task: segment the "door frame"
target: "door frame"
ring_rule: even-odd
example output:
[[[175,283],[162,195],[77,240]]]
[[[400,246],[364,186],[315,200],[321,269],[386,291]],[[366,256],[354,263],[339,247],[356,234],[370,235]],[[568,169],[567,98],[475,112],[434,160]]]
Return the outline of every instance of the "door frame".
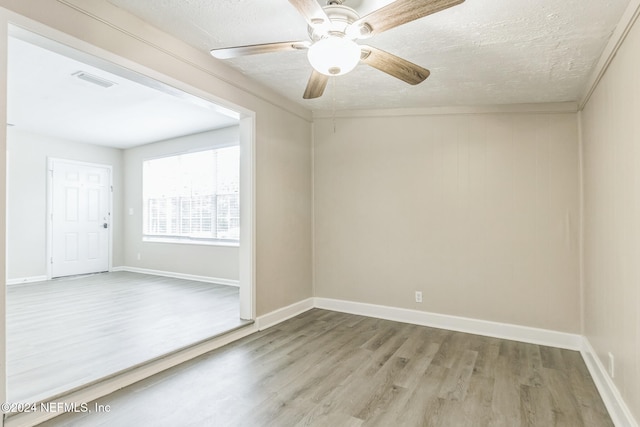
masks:
[[[109,173],[108,185],[110,190],[108,200],[109,217],[108,246],[107,256],[108,260],[108,272],[112,271],[113,229],[114,216],[113,213],[113,165],[86,162],[54,157],[47,157],[46,210],[46,272],[47,280],[52,280],[53,233],[53,166],[54,162],[62,162],[81,166],[107,169]]]
[[[90,43],[16,13],[0,7],[0,26],[5,26],[0,31],[0,42],[4,41],[4,46],[0,43],[0,64],[7,59],[6,42],[9,37],[17,37],[61,54],[70,55],[74,58],[114,73],[125,73],[123,76],[169,94],[198,103],[204,102],[206,106],[224,114],[233,114],[239,118],[241,155],[240,164],[240,190],[241,204],[240,221],[241,232],[239,254],[239,287],[240,319],[255,320],[257,315],[257,289],[256,260],[257,256],[256,227],[256,175],[257,115],[254,110],[230,101],[207,89],[196,87],[182,80],[171,77],[159,70],[149,68]],[[0,109],[6,106],[6,94],[0,90]],[[0,309],[0,321],[3,316]]]
[[[240,277],[240,314],[242,319],[256,319],[256,287],[256,216],[256,154],[257,136],[256,125],[257,115],[251,106],[265,100],[258,95],[248,98],[242,93],[233,96],[239,101],[232,102],[225,98],[230,97],[224,76],[199,65],[199,61],[175,54],[175,48],[170,47],[164,51],[165,57],[176,61],[178,67],[159,63],[151,67],[142,65],[130,56],[121,56],[109,50],[110,44],[118,41],[99,39],[100,35],[80,40],[69,33],[74,27],[64,20],[52,18],[43,23],[0,6],[0,68],[7,68],[7,38],[21,30],[47,38],[126,69],[157,82],[160,89],[179,91],[237,113],[240,117],[241,148],[244,152],[241,159],[241,189],[241,202],[245,207],[241,212]],[[6,401],[6,311],[5,306],[6,289],[0,293],[0,366],[4,367],[0,372],[0,401]],[[191,85],[179,66],[187,66],[191,70],[209,72],[213,77],[212,84]],[[120,32],[128,40],[145,43],[159,50],[163,48],[148,41],[145,37],[148,32],[139,37],[115,25],[116,32]],[[0,86],[0,125],[6,126],[7,90]],[[83,22],[98,18],[81,8],[60,0],[56,3],[76,10]],[[179,363],[178,358],[163,361],[146,373],[145,377]],[[0,176],[0,208],[6,211],[6,177]],[[129,378],[118,381],[111,387],[116,390],[141,379],[132,373]],[[0,248],[0,274],[6,280],[6,248]],[[6,135],[0,135],[0,161],[6,162]],[[6,241],[6,212],[0,215],[0,234]],[[205,347],[196,347],[182,361],[205,353]],[[225,343],[238,339],[244,334],[239,330],[236,335],[230,336]],[[211,349],[219,347],[223,341],[216,341]],[[0,426],[4,425],[4,416],[0,415]],[[99,395],[107,394],[106,389],[102,389]],[[103,21],[107,26],[112,24],[108,21]],[[51,24],[59,24],[57,30]]]

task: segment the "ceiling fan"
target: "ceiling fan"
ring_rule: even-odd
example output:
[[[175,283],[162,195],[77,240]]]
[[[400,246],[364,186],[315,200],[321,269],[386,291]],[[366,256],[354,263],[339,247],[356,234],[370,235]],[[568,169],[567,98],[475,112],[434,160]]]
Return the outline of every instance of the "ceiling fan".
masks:
[[[322,96],[330,76],[336,76],[348,73],[360,62],[364,63],[412,85],[420,83],[430,75],[429,70],[389,53],[371,46],[356,43],[356,40],[366,39],[379,33],[462,3],[465,0],[397,0],[362,17],[353,9],[342,4],[344,0],[328,0],[326,6],[321,7],[316,0],[288,0],[307,21],[310,41],[292,41],[212,49],[211,54],[218,59],[226,59],[255,54],[283,51],[307,50],[308,59],[313,68],[312,73],[303,96],[305,100]]]

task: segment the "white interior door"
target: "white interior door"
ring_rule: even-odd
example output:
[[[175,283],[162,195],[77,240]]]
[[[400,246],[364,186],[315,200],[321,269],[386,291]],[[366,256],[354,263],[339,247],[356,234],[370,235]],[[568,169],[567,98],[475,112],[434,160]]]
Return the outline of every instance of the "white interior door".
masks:
[[[49,163],[50,173],[50,249],[51,277],[56,277],[109,271],[111,223],[110,217],[111,201],[111,168],[107,166],[89,164],[56,159],[51,159]]]

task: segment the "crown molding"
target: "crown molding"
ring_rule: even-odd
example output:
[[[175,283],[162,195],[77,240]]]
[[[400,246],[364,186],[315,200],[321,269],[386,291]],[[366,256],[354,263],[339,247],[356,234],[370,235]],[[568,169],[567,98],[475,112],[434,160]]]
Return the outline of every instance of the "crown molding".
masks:
[[[640,0],[630,0],[630,1],[616,28],[610,38],[608,43],[587,83],[585,91],[578,105],[579,111],[583,110],[600,82],[627,36],[629,32],[637,20],[640,15]]]
[[[342,118],[383,117],[418,116],[443,115],[463,115],[486,114],[529,114],[533,113],[540,114],[576,113],[579,110],[576,102],[562,102],[557,103],[517,104],[492,105],[470,106],[440,107],[409,108],[393,109],[357,110],[344,110],[335,112],[322,110],[313,112],[313,119]]]

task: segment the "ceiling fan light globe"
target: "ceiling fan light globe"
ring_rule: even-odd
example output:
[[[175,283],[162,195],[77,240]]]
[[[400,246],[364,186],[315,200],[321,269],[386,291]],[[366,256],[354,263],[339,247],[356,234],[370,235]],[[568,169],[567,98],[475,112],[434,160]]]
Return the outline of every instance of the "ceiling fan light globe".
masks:
[[[347,38],[335,36],[331,36],[322,39],[313,44],[308,50],[308,59],[314,69],[319,72],[326,75],[331,76],[343,75],[353,70],[360,60],[361,52],[359,45]]]

